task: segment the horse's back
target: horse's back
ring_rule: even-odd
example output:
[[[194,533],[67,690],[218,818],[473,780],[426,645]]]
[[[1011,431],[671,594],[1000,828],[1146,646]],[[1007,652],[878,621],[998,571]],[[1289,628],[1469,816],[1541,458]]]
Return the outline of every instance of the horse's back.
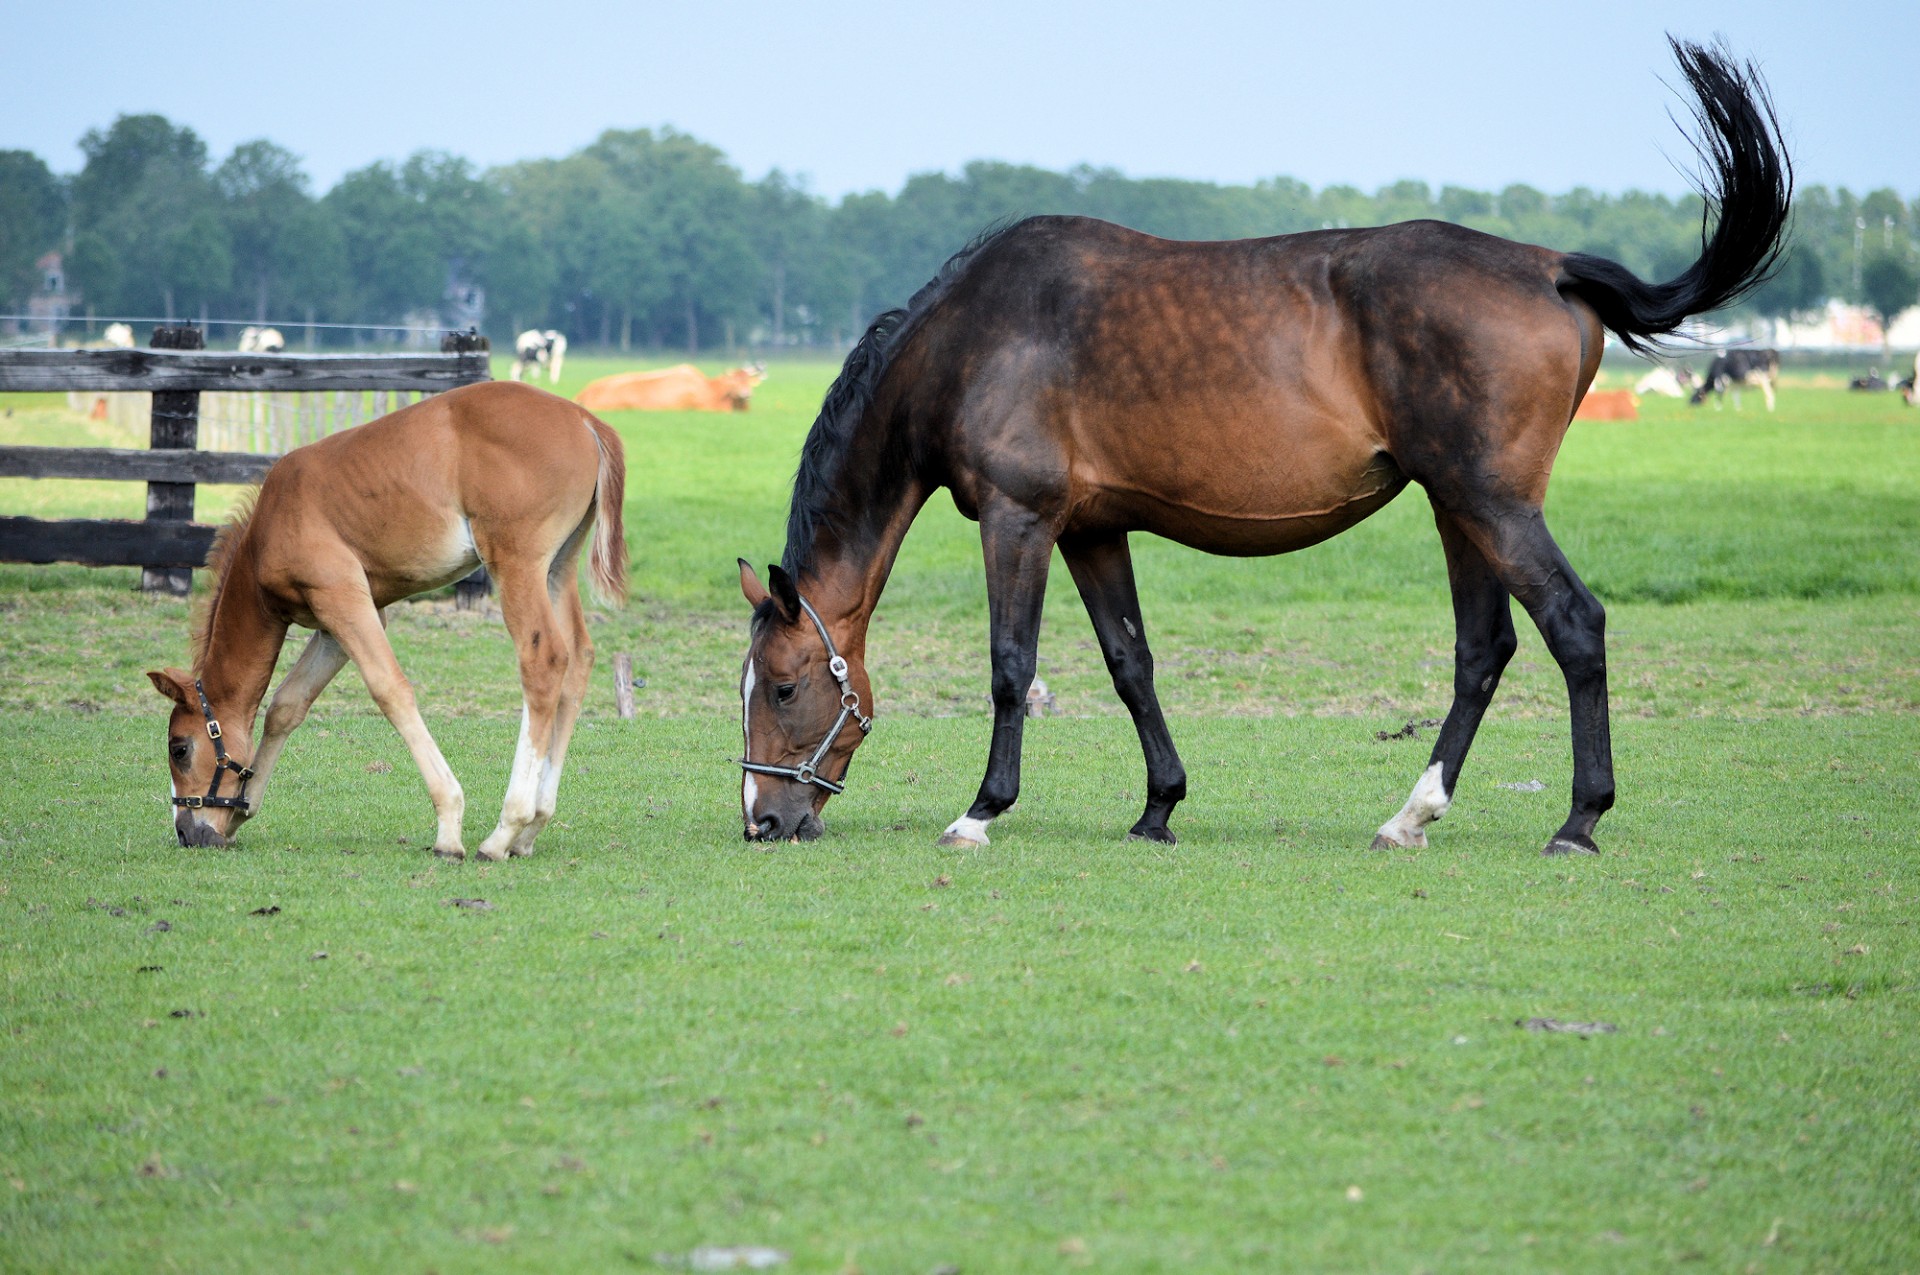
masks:
[[[362,570],[380,604],[439,586],[471,572],[488,537],[537,541],[564,537],[593,507],[600,452],[588,415],[575,404],[516,382],[487,382],[444,393],[288,453],[271,468],[260,490],[253,521],[263,547],[263,567],[282,588],[295,593],[310,585],[314,573]]]
[[[953,486],[964,510],[996,491],[1067,504],[1075,528],[1143,528],[1214,552],[1260,554],[1302,547],[1345,529],[1388,501],[1462,432],[1442,418],[1449,403],[1537,394],[1541,362],[1550,363],[1562,431],[1577,397],[1581,337],[1553,283],[1557,254],[1436,222],[1222,242],[1173,242],[1084,218],[1037,218],[1005,231],[952,282],[919,345],[927,377],[956,413]],[[1560,438],[1521,439],[1551,456]],[[1511,316],[1489,323],[1483,307]]]

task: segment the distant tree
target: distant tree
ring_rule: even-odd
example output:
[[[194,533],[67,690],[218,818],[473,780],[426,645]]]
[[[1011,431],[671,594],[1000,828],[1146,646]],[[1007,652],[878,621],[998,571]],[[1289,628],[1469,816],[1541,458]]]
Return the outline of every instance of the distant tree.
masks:
[[[1907,254],[1897,249],[1893,251],[1882,250],[1869,255],[1862,268],[1861,281],[1865,301],[1881,318],[1884,333],[1890,338],[1891,328],[1896,317],[1920,300],[1920,275]]]
[[[213,178],[222,198],[222,212],[230,238],[239,298],[258,324],[267,321],[276,286],[299,272],[310,247],[305,238],[313,233],[307,178],[294,154],[266,140],[241,143],[215,173]]]
[[[64,185],[38,156],[24,150],[0,151],[0,304],[13,309],[38,287],[34,264],[43,253],[61,246],[67,223],[67,193]]]
[[[1776,273],[1751,294],[1749,302],[1754,311],[1768,318],[1790,320],[1819,308],[1826,300],[1829,294],[1820,257],[1803,238],[1796,238],[1783,256]]]
[[[75,242],[74,280],[98,308],[125,313],[162,313],[169,317],[217,302],[230,284],[233,260],[226,228],[216,213],[219,195],[206,169],[208,151],[196,134],[157,115],[120,116],[105,132],[90,130],[80,141],[86,164],[71,184]]]

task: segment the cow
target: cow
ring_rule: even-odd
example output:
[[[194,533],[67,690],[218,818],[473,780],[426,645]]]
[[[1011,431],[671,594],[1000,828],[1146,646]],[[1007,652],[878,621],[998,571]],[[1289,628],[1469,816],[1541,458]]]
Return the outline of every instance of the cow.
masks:
[[[753,387],[764,379],[764,364],[733,369],[710,379],[689,363],[657,371],[628,373],[602,378],[589,384],[575,400],[590,411],[637,410],[688,411],[747,411]]]
[[[1696,406],[1704,402],[1709,393],[1715,396],[1716,411],[1720,409],[1726,390],[1733,390],[1735,410],[1741,409],[1741,388],[1755,384],[1762,390],[1769,413],[1775,410],[1774,386],[1779,373],[1779,355],[1774,349],[1732,349],[1715,356],[1705,377],[1695,390],[1689,401]]]
[[[1864,391],[1883,392],[1889,388],[1888,382],[1878,371],[1877,367],[1870,366],[1867,376],[1850,378],[1848,388],[1852,391]]]
[[[1576,408],[1573,419],[1578,420],[1630,421],[1638,419],[1636,393],[1626,390],[1589,390]]]
[[[532,379],[543,366],[547,370],[550,384],[558,384],[567,348],[567,339],[560,331],[551,330],[528,330],[521,333],[515,339],[516,358],[509,371],[509,379],[519,381],[525,376]]]
[[[1920,351],[1915,354],[1913,374],[1903,379],[1898,385],[1908,406],[1920,406]]]
[[[1647,372],[1633,387],[1633,392],[1637,395],[1657,394],[1674,398],[1683,398],[1694,387],[1695,381],[1694,375],[1689,367],[1682,365],[1675,368],[1656,367]]]
[[[134,332],[130,325],[124,322],[115,322],[105,327],[103,335],[104,344],[111,348],[133,348],[135,343]]]
[[[238,348],[241,353],[282,353],[285,348],[285,338],[276,328],[249,327],[243,329],[240,335]]]

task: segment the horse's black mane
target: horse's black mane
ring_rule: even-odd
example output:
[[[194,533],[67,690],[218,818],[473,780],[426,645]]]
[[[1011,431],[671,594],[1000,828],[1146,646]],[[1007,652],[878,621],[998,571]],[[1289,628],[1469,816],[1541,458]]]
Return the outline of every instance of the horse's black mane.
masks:
[[[890,309],[875,318],[849,354],[805,440],[794,482],[782,565],[789,574],[797,575],[812,565],[813,546],[820,527],[835,519],[834,503],[847,454],[857,428],[903,339],[945,294],[973,257],[1019,223],[1009,219],[993,223],[947,260],[931,280],[919,289],[904,308]]]

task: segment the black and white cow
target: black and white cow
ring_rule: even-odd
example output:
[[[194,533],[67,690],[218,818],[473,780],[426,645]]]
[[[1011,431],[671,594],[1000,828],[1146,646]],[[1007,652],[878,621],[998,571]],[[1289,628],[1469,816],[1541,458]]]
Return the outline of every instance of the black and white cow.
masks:
[[[546,367],[551,385],[559,380],[567,347],[566,337],[557,330],[527,330],[517,336],[515,342],[516,357],[509,374],[514,382],[535,375],[541,367]]]
[[[1735,410],[1741,410],[1741,388],[1755,385],[1763,392],[1769,413],[1775,409],[1774,387],[1779,373],[1779,355],[1774,349],[1733,349],[1717,355],[1689,401],[1694,405],[1702,404],[1710,393],[1714,395],[1717,411],[1722,405],[1722,399],[1729,389],[1733,390]]]

